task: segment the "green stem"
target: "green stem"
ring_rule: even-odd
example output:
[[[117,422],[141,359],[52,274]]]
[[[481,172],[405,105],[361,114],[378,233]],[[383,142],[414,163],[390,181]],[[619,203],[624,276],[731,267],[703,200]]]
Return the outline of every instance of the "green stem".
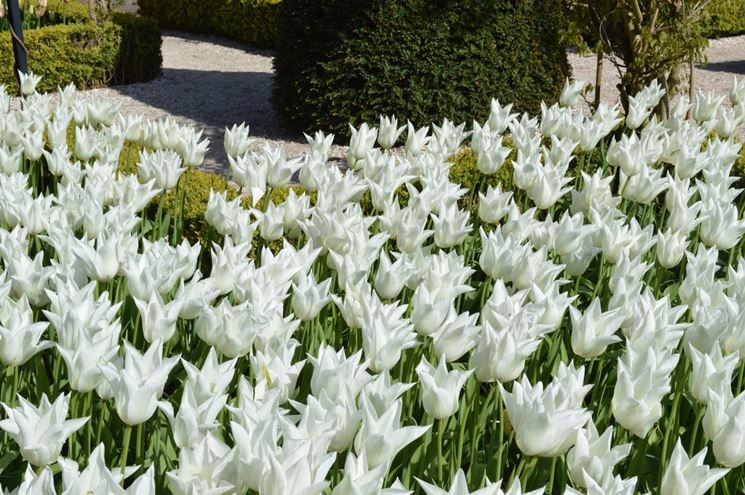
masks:
[[[521,455],[520,461],[515,471],[511,475],[507,486],[510,487],[513,485],[514,480],[519,479],[521,475],[525,465],[527,458],[525,455]]]
[[[547,492],[549,493],[553,493],[553,487],[556,468],[557,460],[557,456],[552,459],[550,470],[549,479],[547,487]]]
[[[668,463],[667,455],[670,438],[673,429],[677,429],[677,413],[683,390],[683,385],[685,380],[678,370],[677,374],[678,382],[671,412],[669,416],[669,421],[665,433],[661,451],[659,475],[658,479],[661,481]],[[686,366],[686,362],[680,364],[684,367],[679,369],[685,370]],[[675,426],[676,428],[670,427]]]
[[[457,468],[460,469],[462,462],[463,448],[464,444],[465,430],[466,425],[470,407],[470,402],[466,402],[464,412],[460,419],[460,427],[458,436],[457,453],[457,461],[456,459]],[[453,474],[452,469],[450,474],[452,478]],[[478,393],[478,384],[476,390]]]
[[[143,440],[144,432],[143,427],[143,423],[139,423],[136,440],[136,457],[138,464],[142,465],[144,461]]]
[[[503,402],[500,397],[498,400],[498,419],[499,423],[498,430],[498,440],[497,463],[497,479],[501,479],[502,473],[502,455],[504,447],[504,409]]]
[[[132,430],[132,426],[127,425],[124,434],[122,451],[121,462],[121,478],[120,483],[123,487],[124,481],[127,461],[127,457]]]
[[[445,419],[439,419],[438,422],[437,454],[438,460],[438,480],[441,484],[444,480],[443,474],[443,470],[444,460],[442,450],[443,452],[443,442],[444,432],[447,420]]]
[[[691,436],[689,447],[689,452],[693,455],[696,451],[696,442],[698,430],[704,414],[705,409],[703,407],[699,407],[697,412],[696,417]]]

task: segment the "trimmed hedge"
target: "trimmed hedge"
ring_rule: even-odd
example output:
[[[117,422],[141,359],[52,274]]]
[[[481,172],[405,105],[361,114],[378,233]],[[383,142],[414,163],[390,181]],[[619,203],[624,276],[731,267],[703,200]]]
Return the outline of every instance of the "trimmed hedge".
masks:
[[[157,21],[125,13],[115,13],[109,22],[102,23],[84,22],[49,26],[24,32],[24,38],[29,54],[29,69],[42,78],[38,91],[52,91],[71,82],[81,89],[149,80],[159,76],[162,62],[160,33]],[[3,36],[0,40],[0,83],[15,88],[14,60],[10,36]]]
[[[260,47],[274,47],[279,37],[280,28],[279,17],[279,0],[138,0],[140,13],[158,19],[161,25],[166,28],[220,35],[233,39],[253,44]]]
[[[562,15],[561,3],[553,0],[464,0],[460,1],[402,0],[284,0],[281,5],[283,30],[274,64],[275,70],[274,104],[285,124],[296,130],[318,129],[348,136],[347,123],[376,122],[379,114],[405,115],[417,125],[428,125],[448,117],[458,122],[488,117],[490,98],[513,102],[517,111],[537,111],[541,100],[556,101],[569,71],[566,53],[557,33]]]
[[[708,37],[717,37],[732,36],[745,33],[745,0],[711,0],[707,7],[706,13],[706,17],[702,24],[702,28]]]

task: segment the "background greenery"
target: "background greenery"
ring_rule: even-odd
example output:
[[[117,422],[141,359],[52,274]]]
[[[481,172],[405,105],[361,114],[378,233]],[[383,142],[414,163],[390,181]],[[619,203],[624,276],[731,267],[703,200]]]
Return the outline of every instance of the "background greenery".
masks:
[[[707,9],[707,14],[702,26],[702,28],[708,37],[717,37],[730,36],[745,33],[745,0],[711,0]]]
[[[560,3],[550,0],[485,2],[478,0],[464,0],[459,2],[410,0],[331,0],[319,3],[308,0],[286,0],[281,3],[283,30],[290,34],[280,39],[275,60],[274,103],[285,124],[296,130],[322,129],[346,135],[348,122],[376,121],[379,114],[407,116],[416,125],[428,125],[446,116],[457,121],[486,118],[491,97],[515,103],[515,109],[537,111],[541,100],[551,101],[556,98],[569,72],[565,50],[559,40],[556,20],[560,14]]]
[[[121,12],[113,13],[108,21],[101,23],[91,21],[86,7],[75,2],[63,3],[50,2],[50,10],[44,17],[44,27],[24,31],[24,40],[28,50],[29,69],[42,77],[38,91],[52,91],[71,82],[81,89],[151,80],[160,75],[162,62],[159,23],[154,19]],[[10,36],[1,36],[0,41],[0,83],[15,88],[14,59]]]
[[[263,47],[270,47],[275,45],[280,33],[279,8],[279,0],[139,0],[140,14],[157,18],[163,27],[171,29],[178,29],[193,32],[216,34]]]

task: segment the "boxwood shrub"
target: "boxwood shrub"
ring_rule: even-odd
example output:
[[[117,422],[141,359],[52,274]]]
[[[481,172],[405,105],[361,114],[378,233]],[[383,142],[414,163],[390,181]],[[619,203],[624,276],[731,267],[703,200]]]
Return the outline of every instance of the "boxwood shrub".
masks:
[[[284,0],[281,5],[281,22],[284,35],[280,38],[275,64],[274,104],[285,124],[296,130],[322,129],[346,135],[347,123],[376,122],[379,114],[406,116],[419,126],[439,122],[446,116],[457,121],[486,118],[491,97],[514,103],[517,110],[537,111],[541,100],[555,101],[569,72],[565,49],[558,37],[562,4],[553,0],[437,0],[326,0],[322,2],[307,0]]]
[[[745,0],[711,0],[707,6],[705,19],[702,24],[702,28],[708,37],[716,37],[731,36],[745,33]]]
[[[280,33],[278,16],[280,0],[139,0],[140,13],[156,18],[165,28],[220,35],[236,40],[253,44],[260,47],[273,47]]]
[[[72,11],[75,16],[69,24],[54,25],[24,31],[24,39],[29,53],[29,69],[43,78],[39,86],[39,91],[51,91],[62,85],[72,82],[80,89],[151,80],[159,75],[162,63],[160,30],[157,21],[131,14],[115,13],[110,21],[99,24],[89,21],[80,13]],[[1,36],[0,41],[0,83],[15,88],[14,60],[10,36]]]

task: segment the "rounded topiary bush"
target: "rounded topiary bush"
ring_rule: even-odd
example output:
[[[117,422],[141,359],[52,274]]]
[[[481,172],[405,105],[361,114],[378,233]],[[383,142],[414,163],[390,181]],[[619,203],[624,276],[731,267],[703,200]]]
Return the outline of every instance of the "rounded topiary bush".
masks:
[[[347,122],[376,121],[379,114],[394,114],[421,125],[439,122],[445,117],[462,121],[487,117],[491,97],[514,103],[517,110],[537,110],[542,99],[555,100],[569,72],[565,49],[559,40],[560,2],[552,0],[328,0],[321,2],[306,0],[282,0],[280,12],[282,30],[275,60],[274,104],[280,116],[289,127],[303,131],[319,129],[347,134]]]

